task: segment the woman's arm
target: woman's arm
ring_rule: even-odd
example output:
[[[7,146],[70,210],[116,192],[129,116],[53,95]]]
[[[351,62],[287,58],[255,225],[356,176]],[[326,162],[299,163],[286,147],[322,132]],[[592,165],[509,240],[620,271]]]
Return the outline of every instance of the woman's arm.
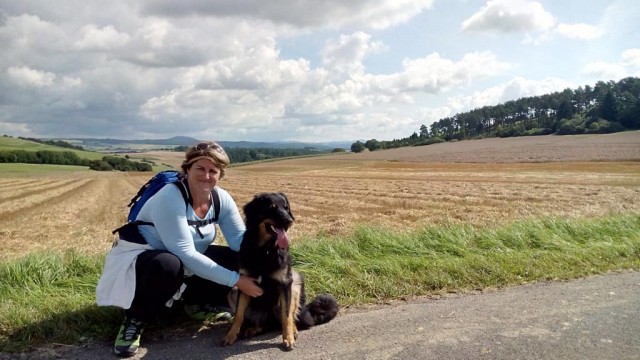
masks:
[[[153,222],[160,240],[166,249],[180,258],[184,266],[200,277],[231,287],[237,284],[240,277],[238,273],[227,269],[219,265],[195,249],[193,234],[187,222],[186,206],[179,190],[174,186],[165,186],[144,205],[139,217],[145,215],[149,218],[143,220]]]

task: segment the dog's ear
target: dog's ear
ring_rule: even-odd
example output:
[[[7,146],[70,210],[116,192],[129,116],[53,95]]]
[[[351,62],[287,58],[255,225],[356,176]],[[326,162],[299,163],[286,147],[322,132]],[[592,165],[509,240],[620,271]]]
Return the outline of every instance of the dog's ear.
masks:
[[[292,220],[295,220],[295,218],[292,213],[290,203],[288,198],[284,192],[279,192],[278,194],[284,199],[287,207],[287,211]]]
[[[243,207],[243,211],[247,220],[254,219],[260,216],[261,210],[260,212],[262,200],[261,202],[262,198],[260,194],[254,196],[252,200],[250,201]]]

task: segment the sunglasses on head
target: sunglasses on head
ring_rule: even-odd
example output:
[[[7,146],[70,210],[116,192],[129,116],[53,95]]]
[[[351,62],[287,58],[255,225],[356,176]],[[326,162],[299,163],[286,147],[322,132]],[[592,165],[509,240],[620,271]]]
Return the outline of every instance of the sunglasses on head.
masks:
[[[200,143],[195,146],[195,149],[203,153],[207,150],[209,149],[213,149],[215,151],[220,153],[224,153],[224,151],[221,146],[217,144],[205,143]]]

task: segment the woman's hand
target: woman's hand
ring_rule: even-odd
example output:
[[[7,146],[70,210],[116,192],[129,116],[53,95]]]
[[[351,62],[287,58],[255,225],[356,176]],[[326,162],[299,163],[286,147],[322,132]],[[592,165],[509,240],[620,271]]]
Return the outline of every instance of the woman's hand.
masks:
[[[235,286],[241,291],[247,295],[251,297],[257,297],[263,294],[263,290],[258,284],[257,280],[253,278],[249,277],[245,275],[240,275],[239,279]]]

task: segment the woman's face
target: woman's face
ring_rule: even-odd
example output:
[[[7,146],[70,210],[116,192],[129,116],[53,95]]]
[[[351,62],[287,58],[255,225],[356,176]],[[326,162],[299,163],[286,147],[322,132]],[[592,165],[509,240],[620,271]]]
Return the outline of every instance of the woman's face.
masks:
[[[204,192],[209,192],[215,187],[220,178],[221,171],[213,162],[206,159],[200,159],[192,164],[192,165],[187,171],[190,186],[195,190],[201,190]]]

